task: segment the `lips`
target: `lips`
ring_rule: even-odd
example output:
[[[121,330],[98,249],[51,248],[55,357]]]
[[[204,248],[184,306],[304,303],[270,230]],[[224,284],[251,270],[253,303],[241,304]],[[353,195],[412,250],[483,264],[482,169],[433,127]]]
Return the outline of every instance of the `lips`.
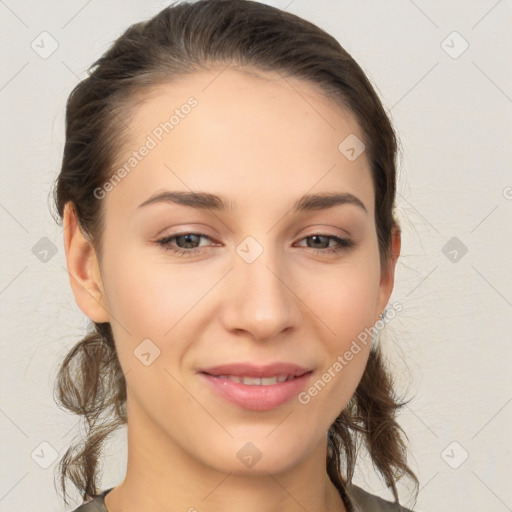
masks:
[[[217,377],[221,379],[223,378],[228,379],[233,382],[242,383],[246,385],[272,385],[283,382],[295,378],[294,376],[290,375],[281,375],[269,377],[264,377],[262,378],[246,376],[228,375],[218,375]]]
[[[214,376],[234,376],[238,377],[267,378],[283,376],[290,377],[298,377],[312,370],[311,369],[293,363],[281,362],[278,362],[265,365],[256,365],[253,363],[234,363],[221,365],[200,370],[202,372]]]
[[[219,396],[237,406],[246,409],[258,411],[270,410],[285,404],[297,396],[309,381],[312,371],[305,367],[290,363],[275,363],[263,366],[259,366],[249,363],[234,363],[203,369],[199,374],[206,382],[212,391]]]

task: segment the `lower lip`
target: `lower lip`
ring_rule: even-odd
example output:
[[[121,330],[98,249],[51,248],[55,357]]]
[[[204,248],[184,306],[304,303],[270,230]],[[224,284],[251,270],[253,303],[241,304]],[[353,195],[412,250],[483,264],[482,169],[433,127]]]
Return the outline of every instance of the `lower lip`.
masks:
[[[258,411],[270,410],[278,407],[286,403],[298,395],[305,386],[310,377],[312,372],[309,372],[301,376],[284,382],[271,385],[248,385],[241,383],[234,382],[226,378],[221,378],[204,373],[199,373],[219,395],[238,406],[247,409]]]

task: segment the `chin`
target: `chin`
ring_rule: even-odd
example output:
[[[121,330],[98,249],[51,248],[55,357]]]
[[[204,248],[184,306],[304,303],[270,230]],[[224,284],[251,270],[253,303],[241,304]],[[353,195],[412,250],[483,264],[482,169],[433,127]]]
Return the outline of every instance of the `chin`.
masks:
[[[265,476],[269,473],[274,474],[285,472],[300,463],[317,446],[319,442],[308,441],[283,430],[280,437],[276,435],[274,439],[270,438],[276,433],[268,434],[272,430],[266,429],[258,435],[254,431],[251,435],[243,436],[243,441],[239,436],[224,444],[211,442],[217,448],[212,451],[210,446],[207,459],[201,454],[205,464],[218,471],[240,476],[257,475]],[[325,440],[325,435],[321,438]]]

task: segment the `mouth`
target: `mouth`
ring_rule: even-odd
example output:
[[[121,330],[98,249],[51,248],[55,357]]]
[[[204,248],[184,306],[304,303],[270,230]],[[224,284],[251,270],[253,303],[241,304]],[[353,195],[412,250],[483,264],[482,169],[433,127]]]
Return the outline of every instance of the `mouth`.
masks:
[[[266,411],[275,409],[286,404],[295,398],[305,388],[314,370],[294,368],[292,372],[269,374],[260,368],[250,374],[235,374],[225,373],[217,374],[204,371],[199,373],[216,396],[240,408],[255,411]],[[253,376],[259,371],[268,374],[264,376]]]
[[[278,375],[270,377],[264,377],[262,378],[246,376],[230,375],[210,375],[210,376],[219,378],[220,379],[227,379],[233,382],[240,383],[250,386],[261,385],[266,386],[284,382],[297,378],[296,376],[292,375]]]
[[[286,362],[276,362],[263,365],[258,365],[252,362],[235,362],[202,369],[199,371],[214,376],[225,377],[257,378],[261,379],[266,378],[286,378],[300,376],[312,370],[310,367],[302,366],[294,363]]]

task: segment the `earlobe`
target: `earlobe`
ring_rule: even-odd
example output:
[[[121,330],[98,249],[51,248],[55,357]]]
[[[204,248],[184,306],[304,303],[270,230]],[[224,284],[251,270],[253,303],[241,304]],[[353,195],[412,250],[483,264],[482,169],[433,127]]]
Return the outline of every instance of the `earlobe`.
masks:
[[[397,223],[392,230],[392,235],[390,256],[386,271],[381,273],[378,307],[377,316],[382,313],[388,302],[393,290],[394,282],[394,274],[397,261],[400,254],[401,246],[401,231],[399,226]]]
[[[83,313],[91,320],[99,323],[108,322],[109,318],[104,299],[103,285],[95,249],[90,241],[86,239],[80,228],[73,204],[70,200],[65,206],[63,215],[64,235],[64,243],[68,273],[72,290],[77,304]]]

